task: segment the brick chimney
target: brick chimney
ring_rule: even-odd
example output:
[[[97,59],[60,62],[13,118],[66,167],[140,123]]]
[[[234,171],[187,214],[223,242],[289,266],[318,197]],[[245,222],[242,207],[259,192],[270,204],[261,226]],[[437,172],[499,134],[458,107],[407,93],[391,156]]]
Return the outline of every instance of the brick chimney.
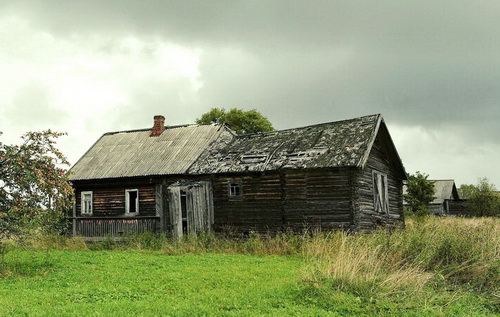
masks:
[[[154,123],[153,127],[151,131],[150,137],[153,137],[160,136],[165,129],[165,124],[164,126],[165,118],[165,117],[161,115],[158,115],[154,116]]]

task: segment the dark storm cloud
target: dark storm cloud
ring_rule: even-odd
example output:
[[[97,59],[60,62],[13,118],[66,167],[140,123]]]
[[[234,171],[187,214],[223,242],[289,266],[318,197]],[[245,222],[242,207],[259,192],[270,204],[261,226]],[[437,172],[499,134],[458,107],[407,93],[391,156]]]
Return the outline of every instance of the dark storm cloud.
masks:
[[[256,108],[269,117],[279,129],[375,113],[383,113],[388,123],[400,126],[422,126],[433,133],[449,128],[462,132],[457,137],[473,143],[490,142],[498,145],[500,110],[498,103],[500,97],[500,2],[496,1],[254,1],[131,1],[120,0],[64,1],[32,1],[0,3],[0,12],[18,15],[29,20],[32,25],[60,37],[71,39],[74,34],[95,34],[110,38],[131,35],[139,37],[159,37],[165,41],[188,47],[201,49],[199,81],[203,83],[196,100],[184,101],[176,96],[176,91],[184,88],[168,83],[152,83],[146,90],[138,86],[132,108],[120,111],[118,118],[123,124],[136,122],[142,107],[152,112],[161,108],[161,102],[179,104],[167,110],[175,117],[189,122],[211,107],[233,107]],[[111,40],[101,48],[111,55],[117,48]],[[149,92],[151,87],[163,91],[157,96]]]
[[[493,107],[500,94],[500,31],[498,20],[500,3],[483,1],[479,3],[466,2],[402,1],[393,2],[335,1],[295,2],[285,1],[99,1],[32,1],[4,4],[6,10],[26,15],[32,21],[56,34],[68,36],[81,32],[96,33],[157,35],[181,44],[197,46],[240,49],[250,54],[259,69],[234,66],[234,61],[211,58],[202,61],[203,81],[217,90],[206,95],[217,95],[213,102],[219,104],[222,100],[243,102],[237,97],[251,93],[260,107],[288,107],[293,110],[309,104],[314,115],[322,118],[326,107],[336,106],[340,113],[387,112],[397,114],[394,118],[403,123],[425,122],[431,124],[445,119],[452,120],[468,119],[474,121],[475,114],[492,111],[491,116],[500,116],[499,107]],[[348,51],[339,66],[336,53],[340,50]],[[223,69],[224,77],[217,73],[216,69]],[[242,64],[253,60],[241,60]],[[223,89],[225,84],[232,89]]]

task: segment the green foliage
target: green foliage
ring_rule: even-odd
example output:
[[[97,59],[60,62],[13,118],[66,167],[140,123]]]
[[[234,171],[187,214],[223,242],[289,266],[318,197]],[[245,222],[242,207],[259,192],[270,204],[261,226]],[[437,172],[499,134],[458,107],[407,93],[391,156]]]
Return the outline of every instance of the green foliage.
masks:
[[[64,225],[62,219],[66,210],[71,207],[73,191],[68,179],[66,170],[60,166],[69,164],[64,155],[56,148],[55,139],[65,134],[49,131],[39,132],[29,132],[22,137],[23,141],[22,145],[8,145],[0,144],[0,195],[0,233],[15,232],[22,229],[34,228],[46,231],[61,230]]]
[[[153,316],[167,313],[177,316],[275,316],[290,315],[313,316],[497,316],[499,312],[497,295],[500,282],[500,218],[449,218],[427,217],[417,223],[410,216],[406,229],[389,232],[382,230],[367,234],[350,235],[340,232],[294,235],[285,233],[275,236],[254,234],[246,239],[208,235],[189,236],[174,240],[162,235],[149,234],[130,236],[121,242],[104,241],[102,245],[93,243],[86,246],[81,239],[57,236],[33,237],[30,249],[12,246],[4,258],[4,270],[0,277],[0,315],[39,315],[40,310],[46,315],[68,316],[81,315],[130,315]]]
[[[313,281],[303,278],[306,262],[301,257],[279,256],[263,256],[232,254],[199,254],[167,255],[159,251],[124,251],[50,250],[48,259],[46,252],[17,248],[8,254],[6,261],[11,273],[0,279],[0,316],[79,316],[83,315],[128,316],[157,316],[161,315],[184,316],[494,316],[498,311],[487,294],[481,294],[448,285],[427,285],[425,290],[417,293],[404,291],[397,293],[366,293],[353,291],[349,288],[339,290],[326,280]],[[373,236],[372,242],[377,238],[388,235],[380,233]]]
[[[404,196],[404,198],[408,204],[409,210],[417,216],[425,216],[429,214],[429,203],[433,201],[435,192],[434,183],[428,180],[428,175],[421,173],[418,170],[414,175],[410,174],[409,175],[407,187],[407,192]]]
[[[463,184],[458,188],[458,192],[460,199],[470,199],[477,190],[477,188],[475,185],[469,184]]]
[[[463,198],[468,199],[467,204],[467,209],[472,216],[500,216],[500,194],[496,190],[495,186],[490,183],[488,179],[485,177],[479,179],[477,185],[460,185],[461,196],[463,192]]]
[[[213,108],[196,120],[196,124],[210,124],[215,123],[222,124],[226,124],[238,134],[242,134],[264,132],[275,131],[269,120],[256,110],[244,111],[240,109],[233,108],[227,113],[225,109],[219,108]]]

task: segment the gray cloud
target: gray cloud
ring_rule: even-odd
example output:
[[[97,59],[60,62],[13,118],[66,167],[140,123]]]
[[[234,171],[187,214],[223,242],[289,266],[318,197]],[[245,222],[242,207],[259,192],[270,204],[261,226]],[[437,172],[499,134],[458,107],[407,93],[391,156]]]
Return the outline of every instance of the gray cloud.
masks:
[[[31,81],[17,92],[12,104],[7,105],[4,115],[6,120],[12,122],[18,127],[22,127],[25,131],[44,130],[50,129],[50,127],[59,124],[68,118],[68,113],[63,110],[53,107],[51,101],[51,95],[50,90],[41,83],[37,81]]]
[[[107,39],[101,46],[104,55],[124,54],[113,40],[122,36],[157,37],[164,41],[202,50],[199,80],[204,84],[195,98],[180,98],[179,94],[189,83],[181,82],[144,81],[131,93],[133,101],[115,109],[114,127],[121,128],[149,126],[150,115],[162,112],[173,118],[173,123],[190,122],[211,107],[233,107],[256,108],[269,117],[279,129],[382,112],[388,123],[408,127],[421,126],[430,132],[459,131],[456,137],[474,144],[499,144],[500,94],[500,31],[498,20],[500,5],[499,1],[344,1],[163,1],[159,0],[143,1],[33,1],[1,3],[0,10],[5,15],[15,15],[28,19],[33,26],[70,41],[75,34],[98,35]],[[500,174],[495,181],[500,185]]]

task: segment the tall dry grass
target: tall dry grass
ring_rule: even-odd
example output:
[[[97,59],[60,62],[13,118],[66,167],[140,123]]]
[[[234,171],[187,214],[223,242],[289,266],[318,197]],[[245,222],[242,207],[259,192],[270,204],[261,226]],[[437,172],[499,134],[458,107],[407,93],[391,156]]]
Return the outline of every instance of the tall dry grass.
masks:
[[[481,291],[490,291],[497,294],[500,283],[500,220],[491,218],[464,219],[460,218],[440,218],[430,217],[424,220],[409,219],[406,229],[393,232],[379,231],[369,234],[347,235],[341,232],[319,235],[306,243],[303,249],[308,265],[304,278],[323,285],[327,284],[341,290],[349,290],[356,293],[389,292],[419,292],[431,281],[463,286]]]
[[[400,292],[413,292],[420,291],[432,277],[432,274],[415,265],[393,258],[382,245],[373,243],[372,237],[366,235],[350,236],[340,232],[319,236],[309,242],[304,248],[305,259],[308,264],[304,274],[304,279],[315,283],[325,284],[343,291],[348,291],[358,294],[369,294],[379,292],[391,293]]]

